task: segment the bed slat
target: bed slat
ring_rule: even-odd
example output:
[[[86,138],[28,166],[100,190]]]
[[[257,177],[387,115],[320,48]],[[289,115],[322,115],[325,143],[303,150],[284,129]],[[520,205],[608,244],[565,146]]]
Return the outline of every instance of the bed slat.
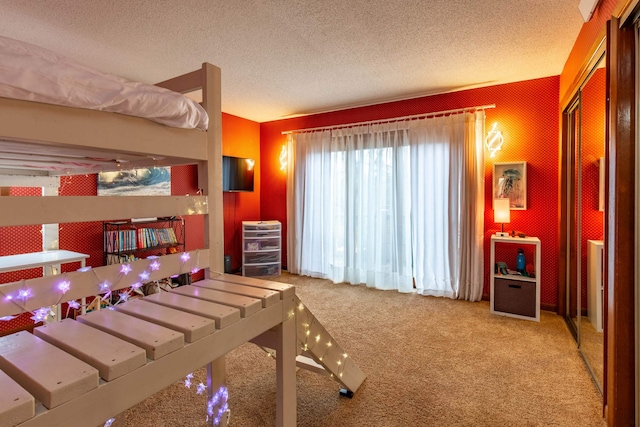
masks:
[[[191,297],[201,299],[212,302],[227,305],[239,309],[242,317],[248,317],[256,313],[262,308],[262,304],[261,300],[240,295],[232,294],[200,287],[192,286],[182,286],[172,290],[172,292]]]
[[[51,323],[35,328],[33,333],[37,336],[96,368],[105,381],[110,381],[128,373],[146,364],[146,354],[145,350],[116,337],[72,319],[65,319],[60,322]]]
[[[98,371],[89,365],[28,332],[24,331],[0,338],[0,368],[18,382],[32,395],[50,409],[60,405],[98,387]]]
[[[284,299],[286,297],[291,297],[295,295],[295,287],[287,284],[271,281],[261,279],[230,274],[221,274],[215,275],[211,274],[210,279],[216,280],[224,282],[240,284],[258,288],[279,291]]]
[[[189,343],[197,341],[205,336],[215,332],[215,321],[211,319],[199,316],[189,313],[146,301],[142,299],[128,301],[126,304],[118,305],[116,309],[129,315],[143,319],[180,332],[184,335],[185,341]]]
[[[34,397],[2,371],[0,371],[0,390],[3,390],[0,394],[0,427],[13,427],[31,418],[35,415],[35,401]]]
[[[267,289],[263,289],[249,286],[229,283],[216,280],[206,279],[194,282],[193,281],[192,285],[209,289],[217,290],[250,297],[261,299],[263,308],[267,307],[278,302],[280,299],[280,293],[277,291]]]
[[[215,320],[217,329],[222,329],[240,320],[241,318],[239,309],[198,299],[185,296],[172,292],[163,292],[161,293],[153,294],[145,297],[144,300],[169,307],[185,311],[197,315],[206,317]]]
[[[184,337],[182,333],[112,310],[99,310],[78,317],[78,321],[107,332],[146,350],[147,357],[152,360],[156,360],[184,346]]]

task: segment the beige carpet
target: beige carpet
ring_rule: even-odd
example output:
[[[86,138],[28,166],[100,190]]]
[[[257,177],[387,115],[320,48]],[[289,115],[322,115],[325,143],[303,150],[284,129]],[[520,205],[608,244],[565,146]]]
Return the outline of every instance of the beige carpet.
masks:
[[[352,400],[339,396],[339,385],[327,377],[301,370],[297,374],[298,425],[312,427],[351,426],[581,426],[603,426],[601,397],[592,381],[562,318],[546,311],[541,314],[541,323],[491,315],[488,302],[468,302],[369,289],[363,286],[335,285],[326,281],[285,274],[275,280],[297,285],[297,294],[368,376]],[[227,365],[231,427],[273,426],[275,422],[275,361],[253,344],[245,344],[227,355]],[[205,398],[177,383],[126,412],[118,421],[118,426],[205,426]],[[204,369],[195,372],[195,381],[204,381]]]

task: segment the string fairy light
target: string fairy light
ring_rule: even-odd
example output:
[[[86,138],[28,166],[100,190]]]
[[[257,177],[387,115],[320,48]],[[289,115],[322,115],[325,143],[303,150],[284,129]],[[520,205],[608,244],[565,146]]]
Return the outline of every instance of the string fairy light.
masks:
[[[34,313],[32,317],[31,315],[31,319],[35,321],[34,322],[38,323],[39,322],[44,322],[50,315],[54,315],[49,307],[42,307],[32,312]]]
[[[0,293],[5,301],[12,303],[18,307],[21,313],[25,313],[26,311],[24,306],[27,300],[33,296],[31,288],[26,288],[26,280],[22,279],[20,282],[21,287],[16,294],[8,294],[6,295],[0,291]],[[37,318],[38,319],[49,316],[50,309],[43,308],[30,312],[32,314],[31,319]],[[19,317],[16,315],[10,315],[6,316],[0,317],[0,321],[9,321]],[[21,304],[16,301],[18,300],[22,302]],[[45,310],[47,311],[45,316]]]
[[[212,419],[214,427],[220,425],[223,417],[229,409],[228,402],[228,391],[227,387],[223,385],[207,400],[207,413],[206,420],[207,424]],[[189,373],[182,382],[187,389],[191,389],[194,377],[193,373]],[[205,393],[207,387],[204,383],[199,382],[196,387],[196,394],[201,395]]]
[[[18,291],[18,295],[15,298],[20,300],[24,302],[29,298],[32,297],[32,290],[29,288],[23,288]],[[11,295],[7,298],[12,299]]]
[[[298,340],[299,348],[312,356],[330,373],[330,377],[336,379],[341,382],[347,365],[348,354],[342,350],[329,334],[328,339],[322,337],[326,331],[309,310],[308,310],[300,300],[296,301],[297,309],[295,314],[298,333]]]
[[[71,285],[70,281],[66,280],[64,280],[58,284],[57,288],[61,291],[63,295],[67,293],[70,289]]]
[[[192,380],[194,376],[193,373],[191,373],[187,375],[184,381],[184,384],[186,388],[190,388],[192,384]]]
[[[115,303],[118,304],[123,303],[129,300],[129,299],[131,295],[128,289],[127,291],[123,291],[118,294],[119,298],[119,300]]]
[[[203,394],[206,390],[206,386],[204,383],[200,382],[197,386],[196,394],[200,395]]]
[[[102,298],[103,301],[109,298],[112,294],[111,288],[111,284],[107,281],[103,281],[105,282],[100,283],[99,287],[100,287],[99,293],[101,294],[105,293],[104,294]]]
[[[120,273],[126,276],[127,275],[132,271],[130,264],[126,263],[124,264],[122,264],[120,269]]]
[[[218,427],[224,415],[229,409],[228,404],[228,390],[225,386],[221,386],[213,396],[208,400],[207,405],[207,416],[206,421],[208,422],[213,416],[213,424]]]
[[[69,300],[71,301],[67,301],[67,306],[68,304],[67,311],[65,317],[68,317],[69,315],[70,310],[73,309],[77,310],[80,309],[80,303],[77,302],[79,301],[73,300]]]

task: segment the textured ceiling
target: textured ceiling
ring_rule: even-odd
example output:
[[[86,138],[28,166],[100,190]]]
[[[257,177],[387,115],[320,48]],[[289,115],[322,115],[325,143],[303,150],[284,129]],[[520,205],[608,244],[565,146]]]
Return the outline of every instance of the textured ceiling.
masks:
[[[292,116],[468,88],[559,75],[583,22],[578,9],[579,0],[202,0],[0,0],[0,34],[54,50],[102,71],[149,83],[161,81],[198,68],[202,62],[209,62],[222,68],[222,106],[224,112],[260,122]]]

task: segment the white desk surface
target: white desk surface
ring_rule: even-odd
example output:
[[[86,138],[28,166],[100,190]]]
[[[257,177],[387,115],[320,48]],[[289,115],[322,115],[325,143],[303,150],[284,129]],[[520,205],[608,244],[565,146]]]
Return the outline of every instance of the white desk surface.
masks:
[[[39,267],[50,265],[67,263],[79,261],[83,263],[90,255],[64,250],[52,250],[40,252],[4,256],[0,256],[0,272],[7,272]]]

